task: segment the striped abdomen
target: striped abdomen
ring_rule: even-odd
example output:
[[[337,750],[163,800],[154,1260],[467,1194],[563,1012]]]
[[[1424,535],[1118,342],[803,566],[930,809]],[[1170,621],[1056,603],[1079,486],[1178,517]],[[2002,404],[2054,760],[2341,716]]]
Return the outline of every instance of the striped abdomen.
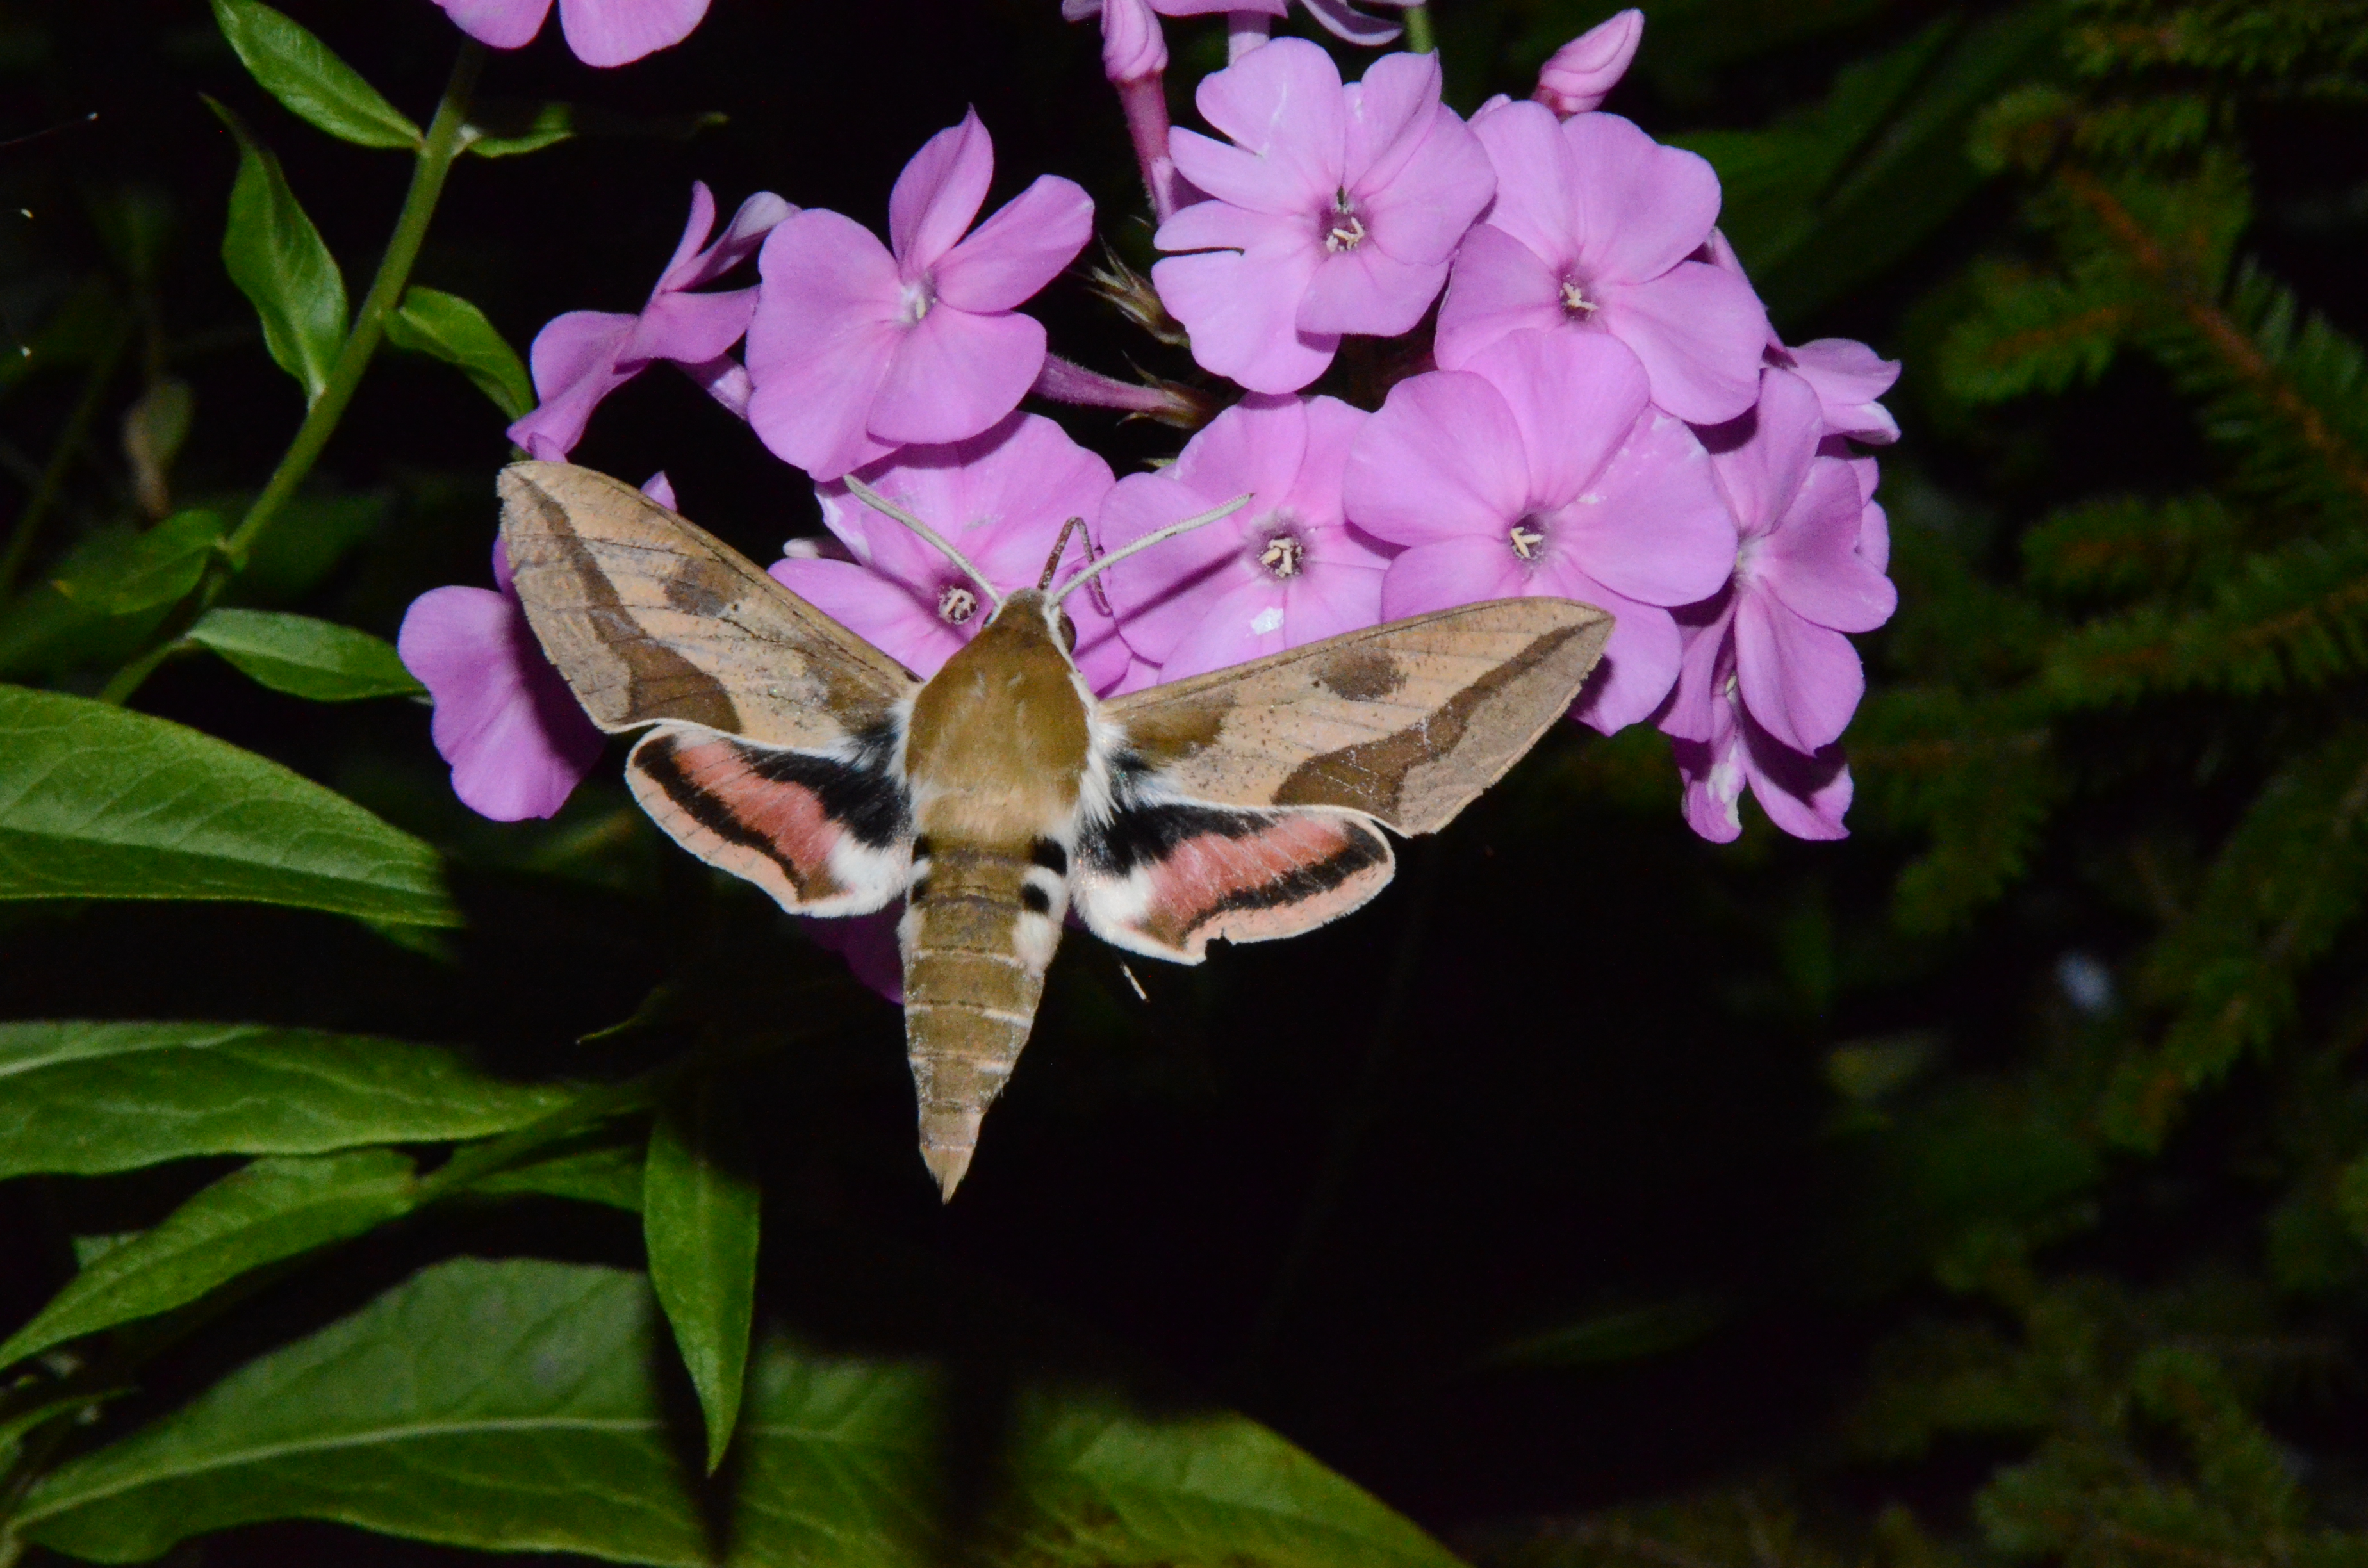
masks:
[[[985,1111],[1006,1084],[1028,1040],[1065,911],[1067,853],[1048,837],[1025,846],[989,846],[933,840],[927,835],[916,841],[906,914],[900,926],[909,1063],[916,1081],[921,1155],[949,1199],[970,1165]]]

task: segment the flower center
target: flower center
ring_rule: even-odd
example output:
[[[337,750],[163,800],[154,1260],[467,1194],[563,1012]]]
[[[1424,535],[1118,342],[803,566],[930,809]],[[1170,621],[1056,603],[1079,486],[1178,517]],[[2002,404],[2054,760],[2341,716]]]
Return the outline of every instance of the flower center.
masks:
[[[949,584],[941,590],[938,603],[938,612],[940,619],[951,625],[960,626],[973,619],[978,608],[978,597],[971,588],[960,584]]]
[[[1367,237],[1367,230],[1348,192],[1343,188],[1337,192],[1333,202],[1328,229],[1325,238],[1325,246],[1327,253],[1337,254],[1357,248]]]
[[[927,315],[934,304],[936,297],[932,283],[926,278],[904,284],[898,316],[899,324],[907,327],[915,326]]]
[[[1544,534],[1532,526],[1538,519],[1525,517],[1512,525],[1508,530],[1508,541],[1513,551],[1523,561],[1534,560],[1545,539]]]
[[[1306,548],[1303,540],[1287,534],[1278,534],[1269,539],[1258,558],[1258,564],[1278,580],[1287,580],[1301,574]]]
[[[1566,315],[1582,319],[1591,315],[1600,308],[1600,302],[1589,298],[1583,279],[1574,277],[1564,279],[1560,287],[1561,303]]]

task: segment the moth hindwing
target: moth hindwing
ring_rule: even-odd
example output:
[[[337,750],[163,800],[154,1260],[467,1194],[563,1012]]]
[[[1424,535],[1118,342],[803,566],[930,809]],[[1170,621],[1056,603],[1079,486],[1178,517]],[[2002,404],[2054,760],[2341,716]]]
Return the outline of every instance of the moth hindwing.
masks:
[[[1554,598],[1493,601],[1395,622],[1142,692],[1099,702],[1067,653],[1055,596],[1030,589],[1002,596],[984,629],[926,683],[823,615],[731,549],[618,481],[571,465],[528,462],[503,473],[504,540],[530,625],[589,715],[607,731],[643,731],[626,765],[635,798],[682,846],[805,915],[859,915],[906,899],[898,931],[923,1158],[949,1199],[969,1166],[982,1117],[1017,1064],[1070,905],[1095,934],[1130,951],[1198,963],[1210,941],[1286,937],[1338,917],[1378,893],[1394,871],[1384,828],[1434,832],[1512,765],[1571,702],[1600,656],[1612,620],[1595,608]]]

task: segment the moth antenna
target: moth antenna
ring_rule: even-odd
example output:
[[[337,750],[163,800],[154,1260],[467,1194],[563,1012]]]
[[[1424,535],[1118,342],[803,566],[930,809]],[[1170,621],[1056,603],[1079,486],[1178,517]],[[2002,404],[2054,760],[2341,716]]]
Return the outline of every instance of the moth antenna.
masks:
[[[1049,602],[1057,607],[1068,595],[1113,564],[1160,542],[1226,517],[1247,506],[1253,498],[1252,493],[1245,493],[1215,508],[1163,528],[1122,548],[1102,555],[1053,592]]]
[[[947,557],[984,590],[991,604],[999,609],[1005,598],[983,573],[962,553],[959,549],[915,514],[894,502],[850,474],[842,480],[848,489],[869,506],[905,525]]]
[[[1083,528],[1085,525],[1082,517],[1072,517],[1066,520],[1041,576],[1038,587],[1040,593],[1049,590],[1072,533]],[[1093,560],[1091,540],[1089,535],[1087,543],[1088,561]]]

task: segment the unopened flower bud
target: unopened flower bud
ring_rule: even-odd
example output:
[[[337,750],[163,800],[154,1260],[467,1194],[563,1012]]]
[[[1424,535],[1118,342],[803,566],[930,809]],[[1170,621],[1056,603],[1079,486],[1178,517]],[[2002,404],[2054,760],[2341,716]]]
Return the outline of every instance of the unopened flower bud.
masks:
[[[1645,23],[1643,11],[1633,8],[1621,12],[1564,45],[1543,65],[1533,98],[1563,117],[1596,110],[1624,74],[1638,47]]]

